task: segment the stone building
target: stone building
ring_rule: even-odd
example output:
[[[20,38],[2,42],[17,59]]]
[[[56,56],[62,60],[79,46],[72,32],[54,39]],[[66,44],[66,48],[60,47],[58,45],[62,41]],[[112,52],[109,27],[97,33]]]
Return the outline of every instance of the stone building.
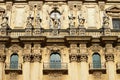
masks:
[[[0,58],[0,80],[120,80],[120,0],[0,0]]]

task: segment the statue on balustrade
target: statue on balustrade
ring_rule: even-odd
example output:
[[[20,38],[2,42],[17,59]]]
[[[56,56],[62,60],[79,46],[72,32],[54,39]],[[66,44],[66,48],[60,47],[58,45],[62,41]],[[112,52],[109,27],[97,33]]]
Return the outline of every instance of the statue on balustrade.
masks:
[[[79,14],[78,17],[79,27],[84,27],[85,20],[82,16],[82,14]]]
[[[71,14],[68,16],[69,20],[69,25],[70,29],[72,26],[73,28],[75,24],[74,20],[76,18],[72,15],[74,14]]]
[[[105,13],[104,12],[103,22],[103,26],[104,28],[108,28],[109,26],[109,20],[110,20],[108,15]]]
[[[41,14],[37,14],[36,19],[36,28],[41,28],[41,25],[42,19],[40,15]]]
[[[33,28],[32,22],[33,20],[33,18],[30,13],[27,19],[27,22],[26,27],[29,28]]]
[[[2,28],[8,28],[8,18],[6,13],[4,13],[2,17],[2,23],[1,24]]]

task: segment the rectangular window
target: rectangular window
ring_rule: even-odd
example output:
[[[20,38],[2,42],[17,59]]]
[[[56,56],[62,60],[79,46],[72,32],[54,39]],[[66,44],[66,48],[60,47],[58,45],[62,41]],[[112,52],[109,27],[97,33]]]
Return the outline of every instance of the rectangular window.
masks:
[[[112,20],[113,25],[113,29],[120,29],[120,19],[114,18]]]

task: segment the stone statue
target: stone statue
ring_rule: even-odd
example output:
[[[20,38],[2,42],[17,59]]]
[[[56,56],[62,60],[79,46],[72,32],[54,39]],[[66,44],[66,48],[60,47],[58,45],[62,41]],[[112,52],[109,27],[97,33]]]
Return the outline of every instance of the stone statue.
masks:
[[[60,27],[60,23],[61,25],[60,21],[61,20],[57,18],[56,14],[54,14],[53,25],[55,29],[58,28],[59,30]]]
[[[26,23],[27,28],[32,28],[32,24],[33,18],[31,15],[30,13],[27,19],[27,25]]]
[[[6,13],[4,13],[2,17],[2,22],[1,26],[7,28],[8,26],[8,18]]]
[[[110,20],[107,14],[104,14],[103,21],[103,27],[109,27],[109,20]]]
[[[82,14],[79,14],[78,17],[79,26],[82,27],[84,26],[85,19],[83,17],[82,19]]]
[[[41,28],[41,24],[42,20],[39,13],[38,15],[37,13],[36,22],[36,28]]]
[[[75,16],[74,18],[73,14],[71,14],[68,16],[69,20],[69,27],[74,27],[74,22]]]

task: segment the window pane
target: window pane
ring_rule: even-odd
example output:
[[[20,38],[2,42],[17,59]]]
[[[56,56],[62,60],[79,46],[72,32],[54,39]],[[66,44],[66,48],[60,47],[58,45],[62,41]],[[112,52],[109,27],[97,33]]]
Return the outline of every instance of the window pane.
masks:
[[[120,29],[120,19],[112,19],[113,25],[113,29]]]
[[[100,55],[98,54],[94,54],[93,57],[93,68],[101,68],[101,62]]]
[[[15,54],[11,56],[10,64],[10,68],[15,69],[19,68],[18,67],[18,55]]]

